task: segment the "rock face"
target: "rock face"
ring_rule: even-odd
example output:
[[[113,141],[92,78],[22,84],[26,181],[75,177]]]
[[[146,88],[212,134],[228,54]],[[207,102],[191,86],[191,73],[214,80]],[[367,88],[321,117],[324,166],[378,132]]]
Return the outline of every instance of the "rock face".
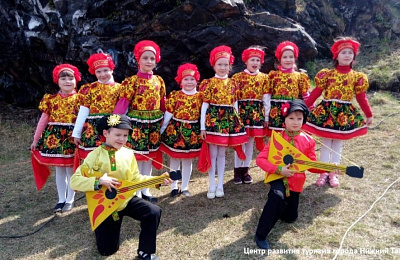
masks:
[[[208,62],[210,52],[214,47],[222,44],[231,46],[236,59],[232,73],[242,70],[244,66],[241,60],[241,52],[251,45],[258,44],[266,47],[266,61],[261,71],[267,72],[274,67],[274,51],[279,42],[289,40],[295,42],[300,47],[299,67],[303,67],[305,63],[318,55],[330,57],[329,47],[333,38],[339,35],[351,35],[362,38],[391,38],[400,36],[400,17],[395,15],[400,9],[400,5],[395,0],[389,1],[367,0],[363,1],[325,0],[272,0],[264,1],[216,0],[189,0],[185,1],[173,0],[162,1],[156,0],[83,0],[79,1],[61,0],[3,0],[0,6],[0,61],[0,100],[18,106],[35,107],[45,92],[55,92],[58,88],[52,81],[51,77],[54,66],[61,63],[71,63],[80,69],[83,79],[79,85],[97,80],[88,73],[86,61],[91,54],[101,51],[111,53],[116,64],[114,75],[115,79],[120,82],[126,77],[136,73],[137,65],[132,53],[134,45],[140,40],[149,39],[158,43],[161,48],[161,61],[157,66],[155,73],[163,77],[167,85],[168,92],[178,87],[173,79],[180,64],[187,62],[195,63],[199,67],[202,78],[210,77],[214,74]]]

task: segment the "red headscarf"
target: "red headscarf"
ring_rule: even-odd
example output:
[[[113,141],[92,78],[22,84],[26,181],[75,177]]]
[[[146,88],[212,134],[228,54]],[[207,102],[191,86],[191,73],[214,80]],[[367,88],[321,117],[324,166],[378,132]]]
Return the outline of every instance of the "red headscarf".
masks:
[[[264,51],[258,48],[254,48],[250,47],[252,48],[245,49],[242,54],[242,58],[243,62],[246,62],[249,58],[253,57],[257,57],[260,58],[262,64],[263,62],[264,64],[264,55],[265,55]]]
[[[337,41],[332,45],[331,50],[331,51],[333,55],[333,59],[337,59],[339,52],[345,48],[349,48],[353,50],[355,55],[357,55],[360,44],[359,42],[351,39],[342,39]]]
[[[282,42],[278,45],[275,53],[275,57],[279,60],[280,60],[283,52],[287,50],[289,50],[293,51],[295,58],[298,58],[299,50],[299,49],[295,43],[289,41],[285,41],[283,42]]]
[[[192,76],[197,80],[195,81],[199,81],[200,77],[200,74],[196,65],[189,63],[187,63],[180,66],[179,67],[177,72],[177,76],[175,77],[175,81],[179,84],[180,84],[184,77],[191,76]]]
[[[81,75],[77,67],[74,66],[69,64],[59,64],[61,65],[57,65],[53,70],[53,82],[56,84],[58,84],[59,76],[60,73],[65,70],[71,72],[74,76],[76,81],[79,82],[81,79]]]
[[[134,48],[134,55],[136,60],[139,61],[140,58],[142,54],[146,51],[150,51],[154,53],[155,54],[156,62],[157,64],[161,59],[160,53],[160,49],[159,47],[155,42],[148,40],[144,40],[137,43]]]
[[[221,58],[226,58],[229,60],[229,64],[232,65],[234,62],[234,56],[232,55],[231,48],[228,46],[222,45],[215,48],[211,51],[209,60],[212,67],[213,66],[214,66],[217,60]]]
[[[107,67],[111,69],[112,70],[114,70],[115,66],[114,62],[113,62],[112,58],[109,54],[101,53],[97,53],[92,55],[91,55],[87,61],[87,63],[89,67],[89,72],[94,75],[95,75],[95,71],[99,68],[103,67]]]

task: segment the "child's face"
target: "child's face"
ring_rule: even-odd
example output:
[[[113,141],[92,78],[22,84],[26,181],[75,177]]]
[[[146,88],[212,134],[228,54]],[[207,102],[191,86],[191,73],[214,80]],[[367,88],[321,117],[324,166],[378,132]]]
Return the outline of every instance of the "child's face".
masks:
[[[182,79],[181,84],[182,88],[186,91],[191,91],[196,88],[197,84],[195,77],[191,76],[187,76]]]
[[[107,82],[111,79],[113,72],[110,68],[106,67],[102,67],[95,70],[95,72],[96,78],[100,81],[105,83]]]
[[[230,68],[230,66],[228,58],[221,58],[219,59],[218,59],[213,67],[215,72],[218,76],[222,77],[226,76],[229,72]]]
[[[103,130],[103,134],[106,139],[106,144],[113,147],[114,148],[119,149],[123,147],[126,143],[128,139],[129,131],[128,129],[111,128],[107,130]]]
[[[301,127],[302,127],[304,114],[300,111],[294,111],[285,117],[285,128],[289,131],[300,131]]]
[[[342,66],[349,66],[352,62],[354,59],[354,51],[350,48],[343,48],[339,53],[337,59],[339,65]]]
[[[295,63],[295,57],[293,51],[289,50],[287,50],[283,52],[281,57],[280,64],[284,69],[292,69],[294,67]]]
[[[245,62],[247,70],[248,70],[253,73],[260,69],[261,65],[261,59],[257,57],[251,57]]]
[[[156,59],[155,54],[151,51],[145,51],[141,56],[138,63],[139,63],[140,70],[145,73],[150,73],[155,68],[156,64]]]
[[[76,81],[74,76],[61,76],[58,81],[58,85],[61,91],[61,93],[66,94],[71,94],[74,90],[76,86]]]

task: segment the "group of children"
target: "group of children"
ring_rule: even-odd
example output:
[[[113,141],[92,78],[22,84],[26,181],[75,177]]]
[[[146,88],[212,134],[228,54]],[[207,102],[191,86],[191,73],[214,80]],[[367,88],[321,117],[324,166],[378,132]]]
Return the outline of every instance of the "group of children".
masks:
[[[245,70],[229,77],[234,58],[230,46],[218,46],[211,51],[209,61],[215,72],[214,77],[200,81],[200,74],[196,65],[188,63],[179,66],[175,79],[182,90],[171,92],[166,100],[166,85],[161,77],[153,74],[154,67],[161,59],[159,46],[151,41],[145,40],[135,44],[134,55],[138,64],[137,74],[127,78],[120,84],[115,82],[112,75],[115,66],[110,55],[102,53],[93,54],[88,60],[89,72],[97,77],[97,81],[83,86],[76,93],[76,84],[81,78],[77,68],[69,64],[58,65],[53,71],[53,79],[61,90],[55,95],[45,95],[38,107],[42,112],[31,147],[33,169],[36,178],[48,166],[56,166],[56,180],[59,198],[53,212],[70,210],[73,206],[74,190],[85,191],[97,190],[103,184],[110,190],[118,186],[118,180],[140,181],[151,178],[152,166],[162,169],[162,151],[170,158],[169,169],[182,170],[182,182],[180,190],[177,181],[167,180],[164,184],[171,183],[171,197],[182,195],[190,197],[189,182],[194,158],[199,158],[199,169],[208,173],[209,179],[207,198],[224,197],[225,154],[227,146],[235,149],[234,184],[252,183],[249,167],[253,155],[254,145],[260,151],[256,163],[268,174],[277,173],[285,177],[272,182],[267,201],[258,225],[255,240],[260,248],[269,248],[266,237],[278,219],[290,222],[296,220],[299,197],[305,181],[305,174],[271,164],[268,160],[269,144],[265,145],[264,140],[273,130],[281,132],[282,136],[311,159],[315,160],[315,144],[312,138],[302,133],[301,129],[322,137],[321,161],[339,163],[343,141],[364,134],[372,121],[372,112],[365,94],[368,88],[368,81],[365,74],[352,70],[352,65],[358,52],[359,43],[351,38],[341,38],[332,45],[334,68],[321,70],[315,77],[316,88],[310,93],[310,82],[306,73],[297,71],[295,65],[300,51],[294,43],[287,41],[278,44],[275,54],[278,64],[277,69],[266,74],[259,71],[266,55],[262,46],[252,46],[243,51],[242,60],[246,66]],[[97,246],[101,254],[110,255],[118,249],[120,228],[122,216],[127,215],[140,220],[142,224],[138,253],[139,259],[154,259],[155,237],[162,209],[149,202],[156,202],[148,188],[142,188],[96,229]],[[328,180],[332,187],[338,186],[337,170],[329,173],[321,173],[316,184],[322,187]],[[88,177],[81,173],[82,165],[102,171],[102,178]],[[355,95],[367,119],[363,118],[351,102]],[[314,109],[314,102],[323,93],[323,100]],[[44,185],[36,179],[39,190]],[[111,237],[112,243],[106,240]]]

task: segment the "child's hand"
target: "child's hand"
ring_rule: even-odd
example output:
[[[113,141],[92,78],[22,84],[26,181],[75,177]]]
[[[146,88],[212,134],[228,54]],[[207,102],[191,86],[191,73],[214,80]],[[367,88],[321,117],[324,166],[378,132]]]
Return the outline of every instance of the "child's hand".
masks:
[[[173,180],[169,178],[165,178],[167,179],[164,179],[163,184],[165,186],[169,185],[169,184],[173,183]],[[161,175],[164,176],[168,175],[168,173],[166,172]]]
[[[289,177],[293,176],[296,171],[294,170],[287,169],[290,167],[290,164],[287,165],[283,166],[281,171],[280,174],[286,177]]]
[[[205,130],[201,130],[201,136],[202,140],[205,140],[206,136],[206,131]]]
[[[81,139],[79,138],[74,137],[74,142],[76,146],[80,145],[81,143]]]
[[[371,125],[373,120],[373,117],[369,117],[368,119],[367,117],[366,124],[367,126]]]
[[[30,147],[31,151],[37,150],[36,149],[37,142],[36,144],[36,142],[32,142],[31,146]]]
[[[110,177],[109,177],[107,173],[106,173],[101,177],[99,179],[99,185],[104,185],[109,189],[107,190],[112,191],[112,188],[116,189],[115,185],[119,185],[118,180],[118,179]]]

